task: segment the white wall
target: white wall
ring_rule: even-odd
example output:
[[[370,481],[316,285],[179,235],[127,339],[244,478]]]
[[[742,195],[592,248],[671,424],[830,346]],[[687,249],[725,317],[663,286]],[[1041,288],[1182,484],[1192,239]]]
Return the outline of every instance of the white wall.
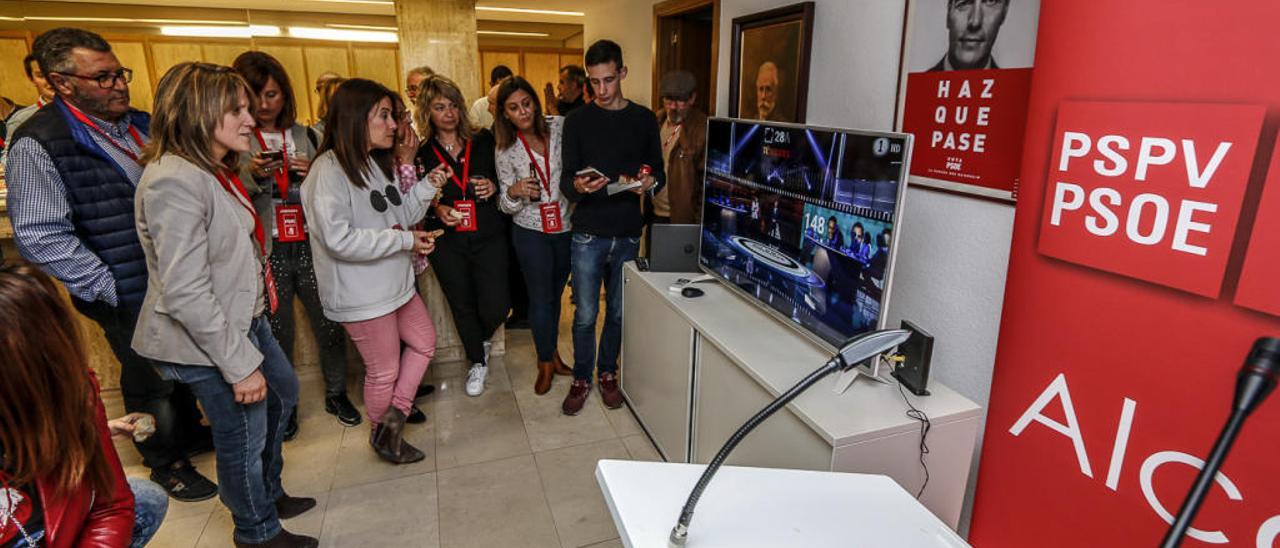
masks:
[[[1013,206],[910,186],[906,193],[904,213],[898,231],[899,245],[892,297],[887,313],[890,326],[908,318],[936,337],[932,377],[985,407],[988,401],[1001,313],[1014,210]],[[892,130],[897,89],[905,0],[817,0],[807,112],[809,124],[876,130]],[[588,7],[584,31],[587,45],[600,38],[610,38],[622,44],[626,63],[632,68],[623,91],[630,98],[648,106],[652,67],[652,0],[597,0]],[[717,111],[727,113],[732,18],[791,4],[796,0],[721,0]],[[967,533],[973,486],[972,481],[960,533]]]

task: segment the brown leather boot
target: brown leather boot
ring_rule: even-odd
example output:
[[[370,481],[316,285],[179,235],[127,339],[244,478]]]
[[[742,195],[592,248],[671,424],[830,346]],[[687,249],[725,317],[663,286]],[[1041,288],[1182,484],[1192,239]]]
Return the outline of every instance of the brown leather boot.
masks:
[[[573,375],[573,369],[562,360],[558,349],[557,349],[553,358],[553,362],[555,366],[555,374],[568,376]]]
[[[406,419],[404,413],[393,407],[387,411],[375,433],[373,441],[373,447],[380,457],[394,464],[406,464],[420,461],[425,458],[425,454],[413,446],[403,440],[403,431]]]
[[[550,390],[556,366],[554,361],[537,361],[538,375],[534,387],[535,395],[541,395],[545,394]]]

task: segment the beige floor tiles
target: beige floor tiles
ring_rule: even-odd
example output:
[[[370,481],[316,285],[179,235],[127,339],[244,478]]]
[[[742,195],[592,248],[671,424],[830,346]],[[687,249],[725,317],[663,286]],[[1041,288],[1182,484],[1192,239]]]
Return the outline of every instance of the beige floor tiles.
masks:
[[[436,474],[428,473],[384,482],[335,489],[330,495],[324,518],[323,530],[320,534],[321,547],[411,547],[434,548],[440,546],[439,507],[437,500]]]
[[[485,548],[494,547],[517,548],[557,548],[561,546],[533,456],[527,455],[513,458],[465,466],[439,471],[438,478],[441,546],[448,548]]]
[[[434,401],[432,417],[429,422],[434,422],[437,430],[436,449],[437,466],[440,470],[464,465],[491,461],[531,453],[529,441],[519,409],[509,387],[508,381],[490,383],[489,387],[480,397],[470,397],[458,391],[443,390]]]
[[[622,438],[622,441],[627,448],[632,460],[658,462],[663,460],[661,456],[650,440],[643,433]]]
[[[605,408],[605,413],[617,437],[624,437],[639,434],[643,434],[643,431],[629,407],[625,405],[618,409],[611,409]]]
[[[595,478],[595,466],[600,459],[629,459],[629,454],[620,440],[611,439],[607,441],[537,453],[535,457],[545,493],[553,514],[562,545],[567,548],[574,548],[618,537],[618,533]]]
[[[381,460],[369,444],[370,428],[367,422],[355,427],[346,429],[338,452],[332,485],[332,489],[337,490],[341,488],[380,482],[431,472],[435,470],[435,451],[434,421],[429,419],[427,423],[416,425],[406,425],[406,440],[427,455],[423,461],[411,464],[395,465]],[[292,483],[286,483],[288,489],[297,489]]]
[[[192,548],[196,546],[208,521],[210,520],[211,512],[181,517],[176,517],[171,513],[166,516],[165,521],[150,542],[148,546],[168,548]]]
[[[551,391],[539,397],[533,393],[532,386],[517,387],[516,397],[520,405],[525,427],[528,431],[530,443],[535,451],[544,451],[610,439],[617,438],[604,413],[604,408],[599,403],[599,393],[594,388],[582,410],[575,416],[565,416],[561,410],[561,404],[571,384],[565,376],[554,381]]]
[[[615,538],[610,540],[595,544],[590,545],[583,548],[623,548],[624,546],[620,539]]]

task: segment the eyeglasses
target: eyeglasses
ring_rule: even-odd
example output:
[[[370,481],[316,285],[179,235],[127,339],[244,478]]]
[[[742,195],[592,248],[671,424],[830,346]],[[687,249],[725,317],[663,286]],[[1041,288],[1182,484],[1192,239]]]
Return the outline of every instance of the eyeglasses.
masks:
[[[55,74],[72,77],[83,80],[95,81],[100,88],[107,89],[114,88],[119,81],[127,84],[131,82],[133,75],[133,70],[126,68],[121,69],[96,76],[84,76],[71,73],[61,72],[55,72]]]
[[[375,190],[370,193],[370,202],[372,207],[379,213],[385,212],[388,208],[388,201],[393,205],[399,207],[402,203],[401,196],[397,188],[388,184],[382,192]]]

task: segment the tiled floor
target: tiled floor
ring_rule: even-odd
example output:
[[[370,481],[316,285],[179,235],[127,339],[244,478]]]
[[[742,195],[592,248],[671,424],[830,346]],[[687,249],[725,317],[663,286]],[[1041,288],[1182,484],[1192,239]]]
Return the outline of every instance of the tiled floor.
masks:
[[[322,409],[323,382],[316,367],[299,371],[303,397],[300,436],[284,445],[285,464],[283,483],[290,494],[317,497],[319,507],[283,524],[289,531],[320,536],[321,546],[506,547],[621,547],[618,535],[594,477],[595,461],[605,458],[651,460],[661,459],[627,408],[607,410],[595,391],[578,417],[564,416],[559,409],[571,379],[557,376],[551,392],[539,397],[531,391],[536,372],[532,340],[529,330],[508,331],[508,355],[494,360],[486,392],[476,399],[462,393],[465,370],[462,363],[432,364],[429,374],[439,390],[419,403],[428,416],[426,425],[409,425],[409,440],[429,455],[424,462],[396,467],[378,460],[368,444],[368,423],[345,429]],[[217,499],[196,503],[171,502],[168,517],[150,546],[170,548],[231,546],[232,517]],[[117,444],[129,475],[147,475],[134,448],[127,444]],[[194,459],[198,468],[212,479],[216,471],[211,454]],[[117,397],[107,396],[109,417],[123,414]],[[350,395],[363,410],[359,381],[353,380]],[[567,329],[562,329],[562,355],[571,356]]]

